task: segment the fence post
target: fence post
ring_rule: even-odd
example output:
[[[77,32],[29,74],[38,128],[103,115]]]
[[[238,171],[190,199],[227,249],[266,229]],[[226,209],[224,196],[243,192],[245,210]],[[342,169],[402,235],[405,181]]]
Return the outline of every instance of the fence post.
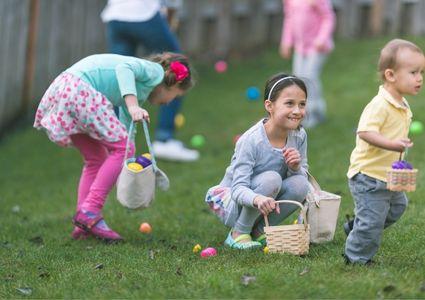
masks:
[[[372,5],[371,16],[371,31],[372,35],[378,35],[382,33],[382,21],[384,6],[384,0],[374,0]]]
[[[29,24],[27,40],[25,63],[24,79],[23,84],[23,90],[21,104],[20,113],[24,114],[26,113],[31,102],[32,90],[32,85],[35,67],[35,51],[37,36],[38,21],[39,11],[39,0],[30,0],[29,13]]]
[[[219,57],[225,57],[229,53],[229,49],[231,34],[231,27],[232,5],[232,1],[226,0],[217,0],[219,9],[217,15],[217,32],[214,53]]]

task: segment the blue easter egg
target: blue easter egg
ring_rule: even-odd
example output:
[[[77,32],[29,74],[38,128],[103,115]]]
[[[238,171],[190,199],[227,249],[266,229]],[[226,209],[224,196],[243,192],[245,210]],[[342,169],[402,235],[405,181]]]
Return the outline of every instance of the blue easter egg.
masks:
[[[252,86],[254,87],[249,87],[246,91],[246,96],[248,99],[249,100],[258,100],[260,96],[260,90],[256,87]]]

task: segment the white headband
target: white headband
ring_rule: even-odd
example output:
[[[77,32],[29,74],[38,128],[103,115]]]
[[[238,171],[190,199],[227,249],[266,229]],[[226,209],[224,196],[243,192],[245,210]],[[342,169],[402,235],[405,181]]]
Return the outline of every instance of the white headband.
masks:
[[[289,79],[296,79],[296,77],[292,76],[289,76],[282,78],[275,82],[270,90],[268,97],[269,101],[271,96],[273,90],[277,85],[278,84],[283,81]]]

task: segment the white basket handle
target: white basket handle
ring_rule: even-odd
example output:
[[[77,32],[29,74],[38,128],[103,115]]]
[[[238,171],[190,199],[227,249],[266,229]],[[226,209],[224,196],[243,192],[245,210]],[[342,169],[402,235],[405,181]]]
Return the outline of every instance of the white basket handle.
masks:
[[[314,192],[320,192],[321,190],[321,188],[317,181],[312,175],[312,174],[307,171],[308,179],[309,183],[313,186]],[[320,205],[319,200],[314,200],[315,204],[319,209]]]
[[[292,200],[278,200],[274,202],[277,203],[285,203],[298,205],[301,210],[301,213],[303,221],[305,228],[307,228],[308,222],[307,224],[306,214],[306,210],[304,206],[299,202]],[[265,223],[266,227],[270,227],[267,215],[264,215]]]
[[[312,174],[307,171],[308,179],[308,180],[313,187],[315,191],[321,191],[321,188],[317,181],[312,175]]]
[[[155,153],[154,155],[153,149],[150,138],[147,121],[143,119],[142,122],[145,136],[146,142],[148,146],[149,152],[151,155],[151,160],[154,173],[158,170],[155,158]],[[123,163],[124,165],[126,160],[127,160],[130,147],[130,143],[133,132],[136,126],[136,122],[131,122],[129,130],[128,135],[126,146],[125,155]]]

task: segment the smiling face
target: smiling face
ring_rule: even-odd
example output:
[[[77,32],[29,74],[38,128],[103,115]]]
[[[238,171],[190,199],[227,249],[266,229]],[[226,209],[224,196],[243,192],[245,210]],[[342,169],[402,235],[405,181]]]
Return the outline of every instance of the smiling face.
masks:
[[[306,111],[306,95],[304,91],[299,87],[295,83],[291,85],[286,87],[279,92],[278,96],[275,101],[265,100],[264,105],[270,116],[270,120],[274,125],[279,127],[285,130],[293,130],[298,128],[305,115]]]
[[[176,85],[169,87],[167,87],[163,84],[160,85],[156,86],[152,91],[148,98],[148,101],[153,104],[157,105],[166,104],[170,103],[174,98],[182,96],[185,93]]]
[[[422,86],[423,82],[423,71],[424,67],[425,59],[423,54],[412,50],[407,48],[401,49],[397,55],[397,65],[394,70],[390,70],[386,73],[388,82],[393,85],[397,92],[401,95],[416,95],[420,90]]]

